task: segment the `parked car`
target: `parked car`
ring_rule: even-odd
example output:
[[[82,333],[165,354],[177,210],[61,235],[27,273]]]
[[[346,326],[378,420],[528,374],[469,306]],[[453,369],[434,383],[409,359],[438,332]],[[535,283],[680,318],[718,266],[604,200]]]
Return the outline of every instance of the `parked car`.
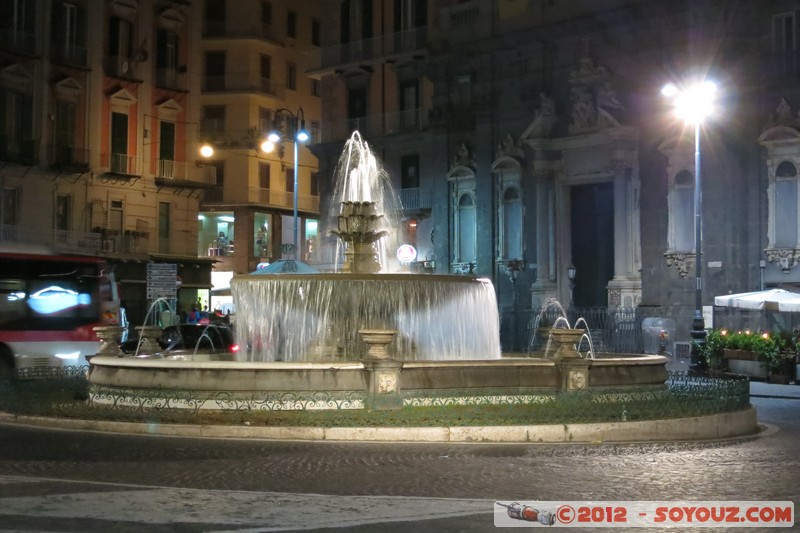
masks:
[[[120,344],[121,349],[126,355],[159,356],[170,359],[181,360],[234,360],[239,347],[235,342],[234,336],[230,327],[218,324],[182,324],[165,327],[156,340],[158,347],[154,353],[144,345],[140,346],[138,336]]]

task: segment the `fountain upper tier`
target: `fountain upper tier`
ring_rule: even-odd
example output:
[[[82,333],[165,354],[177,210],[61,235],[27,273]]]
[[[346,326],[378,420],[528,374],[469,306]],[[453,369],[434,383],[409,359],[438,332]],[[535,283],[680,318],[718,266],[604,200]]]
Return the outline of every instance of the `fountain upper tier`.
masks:
[[[362,358],[367,349],[357,333],[361,329],[392,329],[398,331],[396,341],[390,348],[398,360],[495,359],[500,357],[498,314],[494,288],[488,280],[463,276],[391,274],[339,274],[322,274],[258,276],[236,276],[231,283],[231,291],[237,306],[237,343],[250,346],[249,360],[258,361],[292,361]]]

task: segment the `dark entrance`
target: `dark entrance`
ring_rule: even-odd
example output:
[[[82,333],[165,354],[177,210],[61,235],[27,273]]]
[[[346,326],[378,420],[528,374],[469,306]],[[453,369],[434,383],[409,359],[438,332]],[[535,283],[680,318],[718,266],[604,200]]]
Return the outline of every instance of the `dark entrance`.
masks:
[[[614,268],[614,226],[613,183],[607,182],[588,185],[575,186],[571,187],[571,216],[572,258],[576,271],[575,283],[573,295],[575,307],[606,307],[608,301],[607,284],[613,278]]]

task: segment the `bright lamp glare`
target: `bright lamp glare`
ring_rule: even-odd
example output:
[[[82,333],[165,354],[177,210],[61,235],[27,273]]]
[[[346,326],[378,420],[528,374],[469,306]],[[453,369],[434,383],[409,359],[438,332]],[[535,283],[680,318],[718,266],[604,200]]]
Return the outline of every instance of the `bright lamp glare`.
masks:
[[[714,112],[714,99],[716,92],[716,86],[713,82],[705,81],[680,90],[673,84],[669,84],[662,88],[662,95],[675,98],[675,111],[677,116],[684,121],[688,123],[701,123]]]
[[[280,140],[280,136],[279,134],[275,132],[271,132],[268,136],[268,140],[274,144],[274,143],[278,143]]]
[[[266,141],[263,141],[260,147],[263,152],[269,153],[273,151],[275,146],[273,142],[269,140],[264,140]]]
[[[309,139],[309,135],[305,130],[301,130],[297,132],[296,139],[301,142],[305,142]]]
[[[207,158],[213,156],[214,152],[213,148],[210,145],[206,144],[200,148],[200,155]]]

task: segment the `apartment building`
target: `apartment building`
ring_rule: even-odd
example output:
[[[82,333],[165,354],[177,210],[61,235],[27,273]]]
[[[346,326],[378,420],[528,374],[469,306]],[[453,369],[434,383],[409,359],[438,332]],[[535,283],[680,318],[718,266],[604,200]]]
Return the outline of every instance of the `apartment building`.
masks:
[[[216,183],[215,169],[199,160],[197,142],[199,119],[200,53],[198,47],[200,33],[199,2],[183,0],[7,0],[0,3],[0,240],[5,244],[41,245],[55,253],[80,253],[106,257],[116,269],[122,298],[133,321],[143,318],[149,304],[144,285],[146,264],[153,261],[178,265],[178,302],[195,302],[198,291],[210,289],[211,260],[196,257],[197,215],[202,194]]]
[[[309,0],[204,0],[202,15],[200,110],[200,139],[208,152],[207,163],[216,169],[216,184],[203,198],[198,223],[197,255],[213,257],[217,261],[215,271],[225,277],[255,271],[258,267],[283,258],[308,259],[318,235],[320,214],[317,160],[307,146],[320,140],[321,99],[319,81],[307,76],[309,54],[320,46],[324,2]],[[311,135],[308,141],[296,138],[301,129]],[[275,142],[265,144],[270,133],[278,133]]]

